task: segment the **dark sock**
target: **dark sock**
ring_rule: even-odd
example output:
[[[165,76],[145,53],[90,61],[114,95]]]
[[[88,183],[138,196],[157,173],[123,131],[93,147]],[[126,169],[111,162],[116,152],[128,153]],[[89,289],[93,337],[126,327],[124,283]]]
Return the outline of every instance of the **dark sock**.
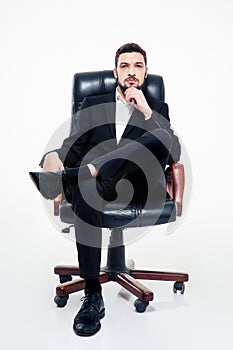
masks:
[[[63,185],[66,186],[74,186],[78,184],[78,182],[89,178],[92,176],[90,171],[88,167],[85,165],[86,166],[82,166],[75,168],[69,168],[64,170],[64,173],[68,175],[64,177],[63,178]]]
[[[78,169],[78,179],[80,180],[84,180],[89,178],[92,177],[91,173],[88,167],[89,166],[84,165],[86,166],[80,166]]]
[[[99,281],[99,279],[86,279],[85,282],[85,295],[90,294],[99,293],[101,294],[102,289],[101,285]]]
[[[74,177],[80,181],[83,180],[90,178],[92,176],[90,171],[88,167],[88,166],[84,165],[86,166],[81,166],[77,168],[72,168],[68,169],[69,175],[72,177]]]

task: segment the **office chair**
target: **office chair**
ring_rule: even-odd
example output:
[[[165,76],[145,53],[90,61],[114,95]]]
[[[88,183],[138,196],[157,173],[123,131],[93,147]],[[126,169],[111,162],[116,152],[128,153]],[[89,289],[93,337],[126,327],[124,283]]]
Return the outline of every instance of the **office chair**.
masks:
[[[125,254],[125,248],[123,236],[123,231],[125,227],[142,227],[165,224],[176,220],[176,217],[182,215],[182,203],[184,188],[184,165],[179,163],[174,163],[165,170],[167,196],[162,211],[160,200],[156,195],[150,204],[149,208],[145,209],[138,203],[131,203],[125,208],[120,210],[109,202],[105,205],[103,213],[103,228],[109,228],[111,231],[107,254],[107,263],[101,270],[99,278],[101,283],[105,283],[109,281],[115,281],[138,298],[133,303],[137,312],[144,312],[148,306],[149,302],[153,300],[153,292],[137,280],[150,280],[173,281],[173,293],[180,291],[183,295],[185,288],[184,282],[188,282],[188,274],[176,272],[164,272],[135,269],[133,260],[126,261]],[[116,80],[111,70],[88,72],[78,73],[74,75],[73,83],[72,116],[79,110],[84,97],[108,93],[116,87]],[[85,285],[84,279],[80,277],[72,281],[72,276],[79,276],[79,268],[76,266],[65,266],[59,265],[54,267],[54,273],[59,275],[60,283],[56,289],[56,295],[54,300],[58,307],[64,307],[67,303],[70,294],[84,289]],[[68,233],[74,222],[74,214],[72,210],[72,205],[59,197],[54,202],[54,215],[59,216],[62,222],[70,225],[62,231]],[[143,89],[146,96],[152,96],[164,102],[164,85],[163,78],[157,75],[149,74]],[[73,127],[73,117],[71,123],[71,132]]]

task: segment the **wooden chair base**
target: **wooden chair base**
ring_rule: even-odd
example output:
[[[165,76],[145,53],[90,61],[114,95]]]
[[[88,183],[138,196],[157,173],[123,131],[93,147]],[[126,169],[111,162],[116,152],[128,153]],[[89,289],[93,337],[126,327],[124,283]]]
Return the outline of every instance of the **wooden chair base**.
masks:
[[[154,297],[153,291],[137,280],[151,280],[170,281],[174,281],[173,292],[180,291],[183,295],[184,291],[184,282],[187,282],[189,278],[187,273],[171,272],[164,272],[134,269],[134,263],[132,260],[128,260],[126,266],[121,271],[109,270],[109,266],[107,266],[101,270],[99,278],[101,284],[111,281],[115,281],[120,285],[138,298],[134,303],[137,312],[144,312],[150,301],[152,301]],[[72,280],[72,276],[79,276],[79,268],[75,266],[69,266],[59,265],[54,268],[54,273],[59,276],[61,284],[58,285],[56,289],[56,296],[54,300],[59,307],[64,307],[66,304],[70,294],[71,294],[84,289],[85,285],[84,279],[80,278]]]

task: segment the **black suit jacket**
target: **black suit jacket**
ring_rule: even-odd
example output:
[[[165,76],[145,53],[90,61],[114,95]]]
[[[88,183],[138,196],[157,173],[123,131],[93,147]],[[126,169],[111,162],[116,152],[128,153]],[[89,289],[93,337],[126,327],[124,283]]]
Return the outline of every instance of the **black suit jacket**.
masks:
[[[74,117],[72,130],[70,136],[64,140],[62,146],[56,150],[65,167],[75,167],[80,165],[80,163],[85,164],[89,163],[97,157],[114,150],[124,145],[128,140],[133,140],[140,136],[147,131],[150,131],[157,128],[162,128],[167,130],[174,138],[172,156],[167,163],[178,162],[180,155],[180,145],[178,140],[170,126],[170,121],[168,111],[168,105],[154,98],[149,99],[148,103],[153,112],[150,120],[145,120],[144,116],[136,107],[125,129],[119,144],[117,144],[115,126],[115,90],[108,94],[88,97],[83,100],[83,102],[80,110]],[[43,157],[40,165],[43,166]]]

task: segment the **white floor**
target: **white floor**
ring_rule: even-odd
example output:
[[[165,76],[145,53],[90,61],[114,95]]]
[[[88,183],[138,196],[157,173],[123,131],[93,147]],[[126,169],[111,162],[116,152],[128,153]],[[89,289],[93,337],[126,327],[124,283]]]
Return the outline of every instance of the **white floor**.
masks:
[[[13,202],[18,204],[13,211],[11,199],[5,197],[4,206],[6,211],[2,223],[1,270],[1,327],[0,348],[5,350],[74,349],[125,349],[130,347],[140,349],[146,346],[162,350],[175,349],[216,349],[233,350],[233,340],[232,261],[230,240],[231,230],[210,227],[202,222],[198,222],[195,217],[195,211],[190,211],[182,223],[173,234],[169,235],[162,231],[154,229],[132,244],[128,244],[126,248],[128,257],[134,258],[137,267],[164,270],[189,272],[190,280],[186,285],[185,295],[173,295],[171,282],[142,281],[155,291],[155,299],[150,304],[145,313],[136,313],[133,305],[135,297],[113,282],[103,285],[103,291],[106,307],[106,316],[102,321],[102,327],[99,333],[89,338],[82,338],[75,335],[72,329],[72,321],[81,304],[82,291],[72,295],[66,307],[61,309],[57,308],[53,301],[56,285],[58,281],[57,276],[53,275],[53,267],[57,264],[76,264],[76,254],[74,244],[60,233],[49,220],[41,204],[40,198],[29,181],[24,179],[24,194],[17,192]],[[2,184],[2,193],[6,193],[7,187]],[[103,261],[107,251],[103,250]]]

